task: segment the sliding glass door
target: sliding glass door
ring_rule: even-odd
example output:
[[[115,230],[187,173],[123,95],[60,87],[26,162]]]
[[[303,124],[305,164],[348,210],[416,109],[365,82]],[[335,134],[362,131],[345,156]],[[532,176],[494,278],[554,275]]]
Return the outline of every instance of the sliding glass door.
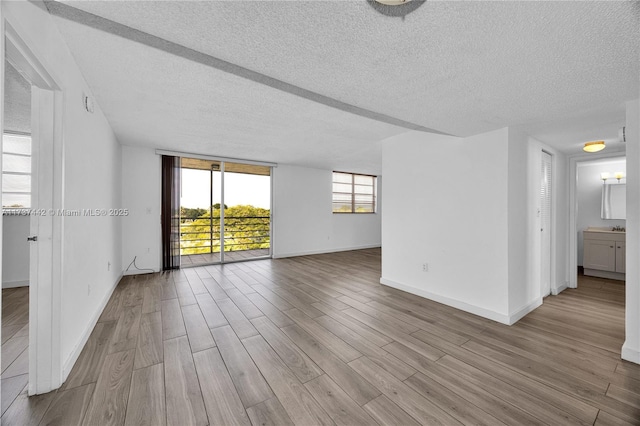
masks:
[[[226,261],[242,260],[270,256],[271,219],[270,215],[271,205],[271,188],[270,167],[226,162],[223,183],[225,201],[224,220],[224,250],[223,255]]]
[[[270,250],[271,228],[271,167],[192,158],[181,158],[181,206],[180,211],[181,235],[180,239],[181,263],[182,267],[270,257]]]

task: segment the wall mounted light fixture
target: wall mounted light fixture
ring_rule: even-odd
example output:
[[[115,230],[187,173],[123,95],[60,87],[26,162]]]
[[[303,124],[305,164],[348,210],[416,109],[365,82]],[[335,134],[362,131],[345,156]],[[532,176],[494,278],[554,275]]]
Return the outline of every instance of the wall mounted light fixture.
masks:
[[[626,177],[624,172],[614,172],[613,175],[614,178],[617,179],[618,183],[622,183],[620,181]],[[606,183],[607,180],[611,178],[612,174],[611,173],[607,172],[601,172],[600,175],[600,179],[603,180],[603,183]]]
[[[583,150],[590,153],[598,152],[604,149],[605,147],[605,143],[604,139],[599,141],[594,141],[585,143]]]

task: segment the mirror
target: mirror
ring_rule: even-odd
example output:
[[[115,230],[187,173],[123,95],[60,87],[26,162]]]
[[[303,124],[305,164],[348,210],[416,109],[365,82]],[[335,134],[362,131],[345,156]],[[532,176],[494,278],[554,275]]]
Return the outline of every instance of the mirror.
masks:
[[[626,219],[626,184],[602,184],[602,200],[601,219]]]

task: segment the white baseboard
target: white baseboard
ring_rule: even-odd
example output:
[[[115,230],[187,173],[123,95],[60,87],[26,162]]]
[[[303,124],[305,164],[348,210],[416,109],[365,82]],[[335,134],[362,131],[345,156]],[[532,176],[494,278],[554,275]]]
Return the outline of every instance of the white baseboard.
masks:
[[[441,303],[469,313],[483,317],[503,324],[510,325],[510,317],[507,315],[466,303],[461,301],[437,294],[433,293],[411,286],[406,285],[381,277],[380,282],[381,284],[401,290]]]
[[[640,364],[640,350],[637,348],[632,348],[628,346],[626,340],[621,351],[621,355],[622,359],[638,364]]]
[[[149,269],[150,270],[133,270],[125,271],[122,276],[139,275],[146,274],[157,273],[161,271],[157,271]]]
[[[565,282],[565,283],[558,287],[554,288],[551,289],[551,294],[555,296],[556,295],[560,294],[560,293],[568,288],[568,282]]]
[[[3,289],[8,288],[13,288],[20,287],[29,286],[29,280],[22,280],[20,281],[16,281],[4,282],[2,283],[2,287]]]
[[[63,365],[62,378],[62,384],[66,381],[70,372],[81,353],[101,315],[104,310],[114,291],[124,274],[120,274],[104,298],[90,321],[84,331],[81,338]]]
[[[529,313],[536,309],[538,307],[542,305],[542,298],[538,298],[519,309],[514,313],[509,316],[509,320],[508,325],[512,325],[514,324]]]
[[[302,256],[331,253],[338,252],[359,250],[375,248],[379,248],[382,246],[379,244],[375,244],[373,245],[358,246],[352,247],[340,248],[336,248],[320,250],[304,251],[300,252],[282,253],[274,254],[271,256],[275,259],[276,258],[282,258]]]
[[[625,274],[616,272],[604,271],[592,269],[584,268],[584,276],[591,276],[608,279],[624,281],[625,279]]]

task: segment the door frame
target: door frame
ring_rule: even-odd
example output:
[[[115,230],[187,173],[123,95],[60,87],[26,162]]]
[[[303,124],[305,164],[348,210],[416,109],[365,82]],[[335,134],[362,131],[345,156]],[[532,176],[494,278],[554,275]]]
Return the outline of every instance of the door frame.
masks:
[[[32,166],[35,177],[32,181],[32,199],[31,232],[37,231],[38,241],[30,243],[29,330],[29,378],[28,395],[45,393],[57,388],[62,384],[61,340],[62,245],[63,217],[55,215],[55,211],[62,208],[63,193],[62,189],[63,149],[62,128],[63,94],[55,80],[33,52],[24,31],[20,31],[20,24],[4,17],[1,24],[5,42],[0,54],[24,73],[32,85]],[[4,116],[0,130],[4,131]]]
[[[547,278],[549,291],[547,293],[547,286],[543,287],[544,278],[542,272],[545,260],[543,256],[544,250],[544,239],[542,233],[540,235],[540,261],[539,268],[540,270],[539,279],[540,294],[542,298],[552,294],[554,289],[553,282],[553,274],[555,259],[555,253],[553,239],[555,233],[554,220],[555,207],[554,198],[556,190],[554,190],[556,177],[554,171],[555,155],[543,148],[540,152],[540,167],[544,160],[544,155],[548,155],[549,159],[551,180],[548,184],[548,189],[551,193],[549,208],[549,228],[548,232],[549,236],[549,251],[548,255],[549,269],[549,274]],[[542,231],[544,225],[542,222],[542,203],[540,199],[538,206],[539,225]],[[542,181],[539,181],[541,186]]]

